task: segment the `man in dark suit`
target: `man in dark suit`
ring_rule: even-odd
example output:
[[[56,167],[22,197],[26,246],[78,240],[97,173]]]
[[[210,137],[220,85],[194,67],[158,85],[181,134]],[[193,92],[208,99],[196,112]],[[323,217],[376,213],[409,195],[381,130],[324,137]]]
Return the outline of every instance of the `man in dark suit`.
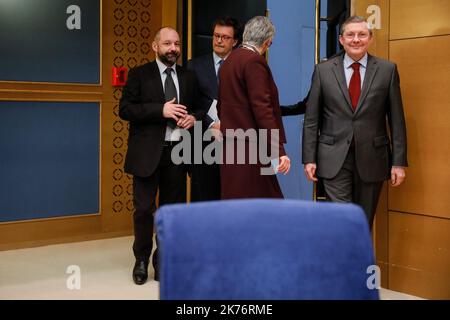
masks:
[[[208,111],[202,122],[202,135],[207,129],[220,130],[220,121],[217,115],[216,105],[218,97],[218,72],[222,63],[224,62],[238,41],[239,28],[238,21],[229,17],[225,17],[215,20],[213,27],[213,52],[190,60],[187,67],[196,73],[199,83],[200,96],[199,97],[199,107]],[[218,163],[208,164],[204,163],[202,158],[202,163],[191,165],[191,201],[199,201],[216,200],[220,199],[220,169]],[[203,151],[210,142],[204,141],[201,149]]]
[[[194,122],[204,116],[201,112],[197,112],[193,107],[196,99],[197,81],[194,73],[175,64],[180,54],[180,42],[178,33],[170,27],[163,27],[156,33],[152,46],[156,56],[156,60],[130,70],[128,78],[120,103],[119,114],[122,119],[129,121],[129,130],[128,149],[125,162],[125,172],[133,175],[134,227],[134,238],[133,250],[136,260],[133,270],[133,279],[136,284],[142,284],[146,282],[148,275],[148,264],[153,245],[152,239],[154,222],[153,215],[156,209],[156,195],[159,188],[159,205],[182,202],[186,202],[186,173],[183,166],[174,164],[171,158],[172,147],[179,142],[182,129],[188,129],[193,126]],[[157,250],[156,248],[152,261],[155,272],[155,280],[159,280]]]
[[[372,39],[372,32],[366,21],[360,17],[351,17],[342,24],[339,40],[345,50],[345,54],[332,58],[325,62],[316,65],[306,110],[303,134],[303,161],[306,177],[312,181],[317,181],[317,176],[322,178],[327,198],[337,202],[353,202],[359,204],[365,211],[369,225],[372,226],[373,220],[383,181],[390,178],[392,187],[399,186],[405,178],[405,168],[407,164],[407,153],[406,130],[397,68],[394,63],[369,55],[367,51]],[[390,134],[389,138],[386,120],[389,124]]]
[[[290,161],[284,149],[285,137],[278,97],[278,91],[266,60],[263,55],[271,45],[275,30],[269,19],[262,16],[256,16],[247,22],[244,30],[242,47],[232,51],[228,58],[224,63],[219,74],[219,117],[221,121],[221,130],[224,136],[223,161],[221,168],[221,199],[246,198],[283,198],[276,176],[263,173],[272,166],[279,172],[286,174],[290,168]],[[271,164],[262,162],[260,151],[266,143],[268,148],[275,150],[267,156],[275,162]],[[270,134],[266,136],[258,135],[264,130]],[[278,133],[279,139],[273,137]],[[250,159],[255,155],[254,162]]]

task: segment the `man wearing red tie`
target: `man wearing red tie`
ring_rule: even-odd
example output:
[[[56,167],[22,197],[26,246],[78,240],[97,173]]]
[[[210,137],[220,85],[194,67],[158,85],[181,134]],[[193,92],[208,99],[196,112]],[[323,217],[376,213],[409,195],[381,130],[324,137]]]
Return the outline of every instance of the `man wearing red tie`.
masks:
[[[394,63],[369,55],[367,51],[372,41],[372,30],[363,18],[354,16],[346,20],[342,25],[339,40],[344,49],[345,53],[320,64],[316,65],[306,110],[303,135],[303,161],[306,177],[312,181],[317,181],[317,177],[322,178],[326,195],[329,200],[337,202],[353,202],[364,208],[370,227],[372,224],[383,181],[389,179],[394,187],[399,186],[405,179],[405,168],[407,164],[407,153],[406,130],[397,68]],[[390,135],[388,133],[387,120],[389,124]]]

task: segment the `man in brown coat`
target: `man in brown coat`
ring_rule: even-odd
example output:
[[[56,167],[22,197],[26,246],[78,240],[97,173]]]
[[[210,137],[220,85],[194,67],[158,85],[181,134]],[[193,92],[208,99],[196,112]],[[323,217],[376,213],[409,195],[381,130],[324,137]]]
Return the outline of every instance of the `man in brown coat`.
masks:
[[[278,92],[269,67],[263,55],[271,44],[274,33],[274,27],[268,18],[261,16],[257,16],[248,21],[245,27],[242,47],[233,51],[222,65],[219,76],[219,99],[218,108],[221,121],[221,131],[224,135],[223,162],[221,166],[221,199],[246,198],[284,198],[274,172],[288,173],[290,166],[290,161],[286,154],[283,145],[286,141],[278,98]]]

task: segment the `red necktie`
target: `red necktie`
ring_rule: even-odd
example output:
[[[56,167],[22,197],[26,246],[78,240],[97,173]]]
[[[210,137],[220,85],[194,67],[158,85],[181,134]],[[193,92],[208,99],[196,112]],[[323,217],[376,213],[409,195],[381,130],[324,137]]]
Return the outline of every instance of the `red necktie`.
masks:
[[[357,106],[361,91],[361,79],[359,70],[360,68],[360,64],[356,62],[351,65],[351,66],[354,70],[350,80],[349,87],[349,92],[352,104],[352,107],[355,112]]]

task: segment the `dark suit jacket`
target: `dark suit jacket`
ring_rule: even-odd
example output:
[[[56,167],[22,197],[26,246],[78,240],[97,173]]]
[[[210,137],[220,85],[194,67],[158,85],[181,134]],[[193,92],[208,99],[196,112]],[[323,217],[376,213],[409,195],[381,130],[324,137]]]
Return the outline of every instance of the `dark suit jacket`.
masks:
[[[213,120],[207,113],[214,99],[218,100],[218,80],[216,74],[214,63],[213,52],[194,58],[188,62],[188,69],[193,70],[196,74],[199,84],[198,107],[205,111],[205,115],[202,121],[202,130],[201,134],[203,135],[213,121]],[[197,201],[220,200],[220,171],[219,164],[207,164],[203,162],[199,164],[194,164],[189,167],[191,174],[191,201]],[[193,164],[195,159],[195,154],[199,149],[196,143],[202,140],[195,136],[195,130],[191,130],[192,137],[194,137],[191,150]],[[210,141],[202,141],[201,147],[202,152],[210,143]]]
[[[306,107],[306,103],[308,98],[308,96],[302,100],[296,103],[296,104],[284,106],[280,106],[282,116],[289,116],[305,114]]]
[[[215,70],[213,55],[213,52],[205,55],[195,58],[189,61],[187,66],[189,70],[193,70],[197,76],[199,86],[198,107],[205,111],[205,115],[203,119],[203,128],[206,130],[213,121],[207,113],[214,99],[218,100],[218,81]]]
[[[163,87],[157,64],[154,61],[130,70],[127,82],[124,88],[119,107],[119,115],[122,119],[130,122],[128,144],[128,149],[125,161],[125,172],[136,176],[145,177],[149,176],[154,172],[158,165],[162,153],[163,145],[167,123],[167,118],[163,117],[163,108],[165,101]],[[179,89],[180,103],[187,107],[189,113],[194,115],[198,119],[203,117],[204,113],[195,106],[197,90],[197,80],[194,73],[185,69],[177,65],[176,70],[179,83]]]
[[[381,181],[390,178],[390,166],[407,166],[407,153],[406,130],[397,68],[394,63],[369,55],[364,81],[357,109],[353,112],[345,77],[342,55],[316,65],[306,110],[303,133],[303,163],[317,163],[317,176],[329,179],[337,175],[343,164],[352,141],[354,138],[356,166],[363,181],[368,182]],[[389,138],[386,120],[389,124],[390,134]]]

